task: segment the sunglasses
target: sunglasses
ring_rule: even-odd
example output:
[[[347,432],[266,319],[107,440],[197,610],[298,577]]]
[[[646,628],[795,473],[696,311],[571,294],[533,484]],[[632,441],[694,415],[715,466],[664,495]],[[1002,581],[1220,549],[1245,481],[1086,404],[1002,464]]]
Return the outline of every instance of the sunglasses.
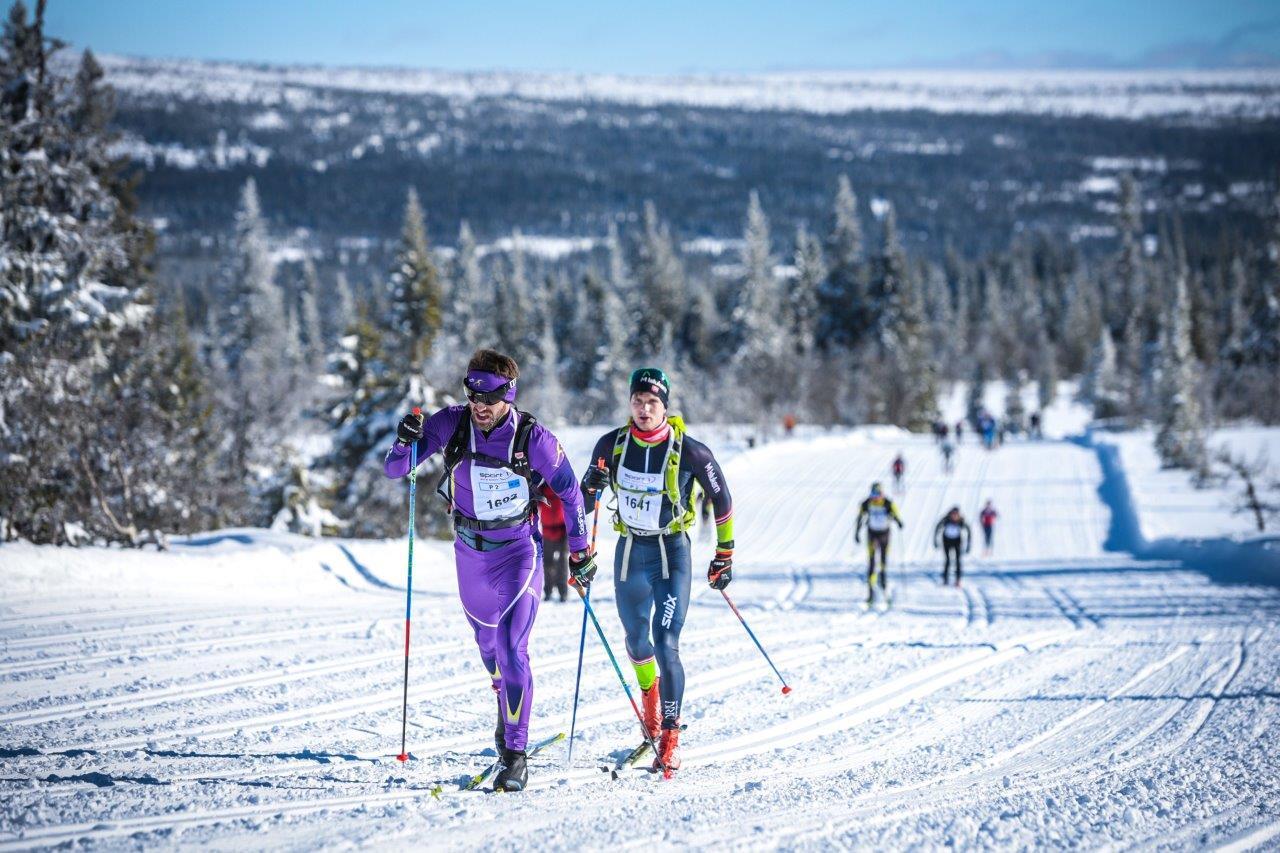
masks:
[[[509,381],[503,385],[490,391],[476,391],[463,385],[468,400],[473,403],[480,403],[486,405],[492,405],[504,399],[513,382]]]

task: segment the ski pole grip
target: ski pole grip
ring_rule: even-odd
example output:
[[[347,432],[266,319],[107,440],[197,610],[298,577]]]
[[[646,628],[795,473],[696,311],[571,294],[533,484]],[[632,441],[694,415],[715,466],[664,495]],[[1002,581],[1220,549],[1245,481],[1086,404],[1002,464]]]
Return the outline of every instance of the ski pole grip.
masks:
[[[417,406],[413,407],[412,412],[415,416],[420,416],[421,414],[421,408]]]

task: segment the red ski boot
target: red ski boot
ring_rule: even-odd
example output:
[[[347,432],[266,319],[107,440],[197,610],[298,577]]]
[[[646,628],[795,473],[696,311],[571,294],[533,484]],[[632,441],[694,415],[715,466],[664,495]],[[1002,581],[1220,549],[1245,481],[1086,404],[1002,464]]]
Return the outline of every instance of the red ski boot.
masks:
[[[662,715],[659,689],[660,675],[654,681],[649,690],[642,690],[642,703],[645,727],[650,738],[656,742],[661,734]]]
[[[662,729],[659,744],[659,753],[654,762],[653,769],[662,772],[665,779],[671,779],[680,766],[680,760],[678,752],[680,730],[678,727],[673,729]]]

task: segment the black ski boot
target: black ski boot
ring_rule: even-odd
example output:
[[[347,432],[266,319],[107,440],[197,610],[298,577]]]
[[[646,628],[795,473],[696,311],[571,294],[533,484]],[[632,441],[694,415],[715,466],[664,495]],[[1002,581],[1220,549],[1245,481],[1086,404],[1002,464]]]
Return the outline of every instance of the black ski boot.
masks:
[[[502,754],[502,765],[494,780],[494,791],[500,791],[515,792],[524,790],[527,783],[527,758],[526,751],[504,750]]]

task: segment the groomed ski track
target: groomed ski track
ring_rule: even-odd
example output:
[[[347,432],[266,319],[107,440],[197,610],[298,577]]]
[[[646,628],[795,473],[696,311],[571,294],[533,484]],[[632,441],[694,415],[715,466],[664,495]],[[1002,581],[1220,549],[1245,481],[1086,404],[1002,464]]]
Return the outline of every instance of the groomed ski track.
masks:
[[[529,791],[515,796],[457,790],[490,759],[495,705],[456,600],[448,547],[426,544],[416,568],[408,765],[398,764],[404,543],[313,543],[218,533],[167,554],[3,547],[0,560],[0,850],[69,844],[122,848],[179,844],[310,849],[321,843],[490,849],[518,837],[521,847],[590,848],[660,844],[753,848],[1066,846],[1260,849],[1280,838],[1280,635],[1280,592],[1269,586],[1222,582],[1209,570],[1103,550],[1113,533],[1097,456],[1070,440],[1015,444],[990,453],[966,442],[948,476],[932,440],[873,428],[772,444],[734,456],[725,467],[736,501],[737,558],[731,594],[795,689],[788,698],[718,594],[696,583],[681,646],[688,678],[682,772],[670,782],[638,769],[613,780],[600,771],[636,745],[635,719],[596,640],[589,636],[573,768],[559,746],[532,761]],[[889,462],[900,450],[908,461],[905,488],[896,496],[907,525],[891,548],[892,610],[863,611],[865,554],[851,545],[852,514],[872,479],[889,483]],[[535,739],[568,727],[581,609],[544,603],[533,636]],[[978,533],[960,590],[940,587],[932,525],[952,503],[962,506]],[[982,558],[976,510],[990,496],[1001,511],[994,558]],[[624,650],[609,590],[602,584],[592,596],[617,655]],[[695,530],[695,576],[703,572],[711,541]],[[566,440],[574,454],[599,433],[588,429]],[[614,535],[602,532],[606,562]]]

